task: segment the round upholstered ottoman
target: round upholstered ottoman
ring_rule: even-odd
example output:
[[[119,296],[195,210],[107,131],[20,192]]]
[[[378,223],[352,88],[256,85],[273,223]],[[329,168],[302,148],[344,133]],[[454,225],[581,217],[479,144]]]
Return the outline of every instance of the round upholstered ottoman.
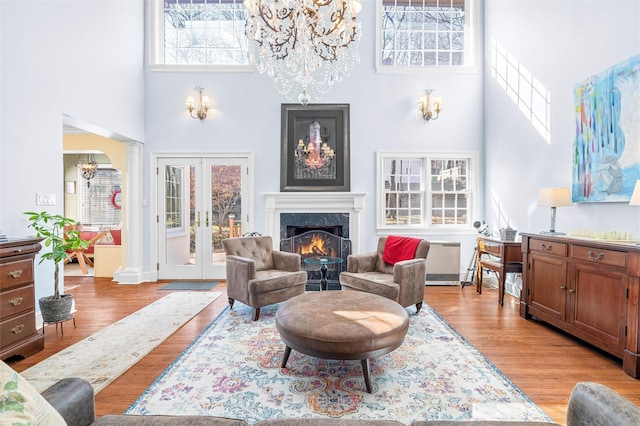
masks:
[[[371,393],[371,388],[368,359],[389,353],[399,347],[403,342],[409,327],[409,317],[405,309],[395,301],[374,294],[352,291],[329,291],[298,295],[281,304],[277,310],[275,323],[278,331],[286,347],[281,366],[285,367],[292,348],[302,353],[324,359],[345,360],[361,360],[367,392]]]

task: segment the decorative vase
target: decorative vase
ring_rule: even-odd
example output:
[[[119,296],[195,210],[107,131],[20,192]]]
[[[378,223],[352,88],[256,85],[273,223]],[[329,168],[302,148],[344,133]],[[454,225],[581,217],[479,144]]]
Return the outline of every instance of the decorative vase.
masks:
[[[60,298],[56,299],[51,296],[45,297],[39,299],[39,304],[44,324],[45,323],[55,323],[65,321],[71,318],[71,310],[73,302],[72,294],[62,294]]]

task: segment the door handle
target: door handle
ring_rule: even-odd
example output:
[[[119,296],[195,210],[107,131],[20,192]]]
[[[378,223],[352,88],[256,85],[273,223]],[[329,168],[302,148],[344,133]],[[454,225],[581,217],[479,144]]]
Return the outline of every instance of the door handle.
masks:
[[[206,227],[209,227],[209,211],[206,211],[205,224]]]
[[[196,217],[197,215],[196,220],[196,226],[199,227],[200,227],[200,212],[197,212]]]

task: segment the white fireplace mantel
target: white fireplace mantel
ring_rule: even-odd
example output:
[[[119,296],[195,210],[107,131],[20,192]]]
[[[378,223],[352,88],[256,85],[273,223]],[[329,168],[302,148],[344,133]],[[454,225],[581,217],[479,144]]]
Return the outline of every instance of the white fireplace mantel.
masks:
[[[352,246],[352,253],[359,253],[362,246],[362,220],[366,193],[342,192],[274,192],[272,193],[262,193],[265,199],[265,234],[273,237],[274,249],[279,244],[280,232],[280,213],[349,213],[349,236]]]

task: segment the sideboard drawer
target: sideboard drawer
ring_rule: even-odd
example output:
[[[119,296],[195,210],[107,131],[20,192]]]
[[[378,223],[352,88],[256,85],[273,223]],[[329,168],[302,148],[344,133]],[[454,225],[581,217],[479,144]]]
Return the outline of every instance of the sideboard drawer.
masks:
[[[542,252],[556,255],[561,256],[568,256],[568,244],[559,242],[540,239],[532,238],[530,240],[529,247],[531,251]]]
[[[35,316],[33,312],[28,312],[15,318],[4,321],[0,323],[0,339],[2,342],[2,346],[5,347],[26,337],[33,335],[35,331]]]
[[[33,284],[16,289],[0,293],[0,319],[3,320],[12,316],[25,312],[33,311],[35,307],[34,294],[34,289]]]
[[[585,247],[577,245],[572,245],[572,258],[582,260],[625,268],[627,265],[627,253],[617,251],[591,247]]]
[[[0,290],[4,290],[31,283],[34,281],[32,260],[30,259],[21,260],[0,264]]]

